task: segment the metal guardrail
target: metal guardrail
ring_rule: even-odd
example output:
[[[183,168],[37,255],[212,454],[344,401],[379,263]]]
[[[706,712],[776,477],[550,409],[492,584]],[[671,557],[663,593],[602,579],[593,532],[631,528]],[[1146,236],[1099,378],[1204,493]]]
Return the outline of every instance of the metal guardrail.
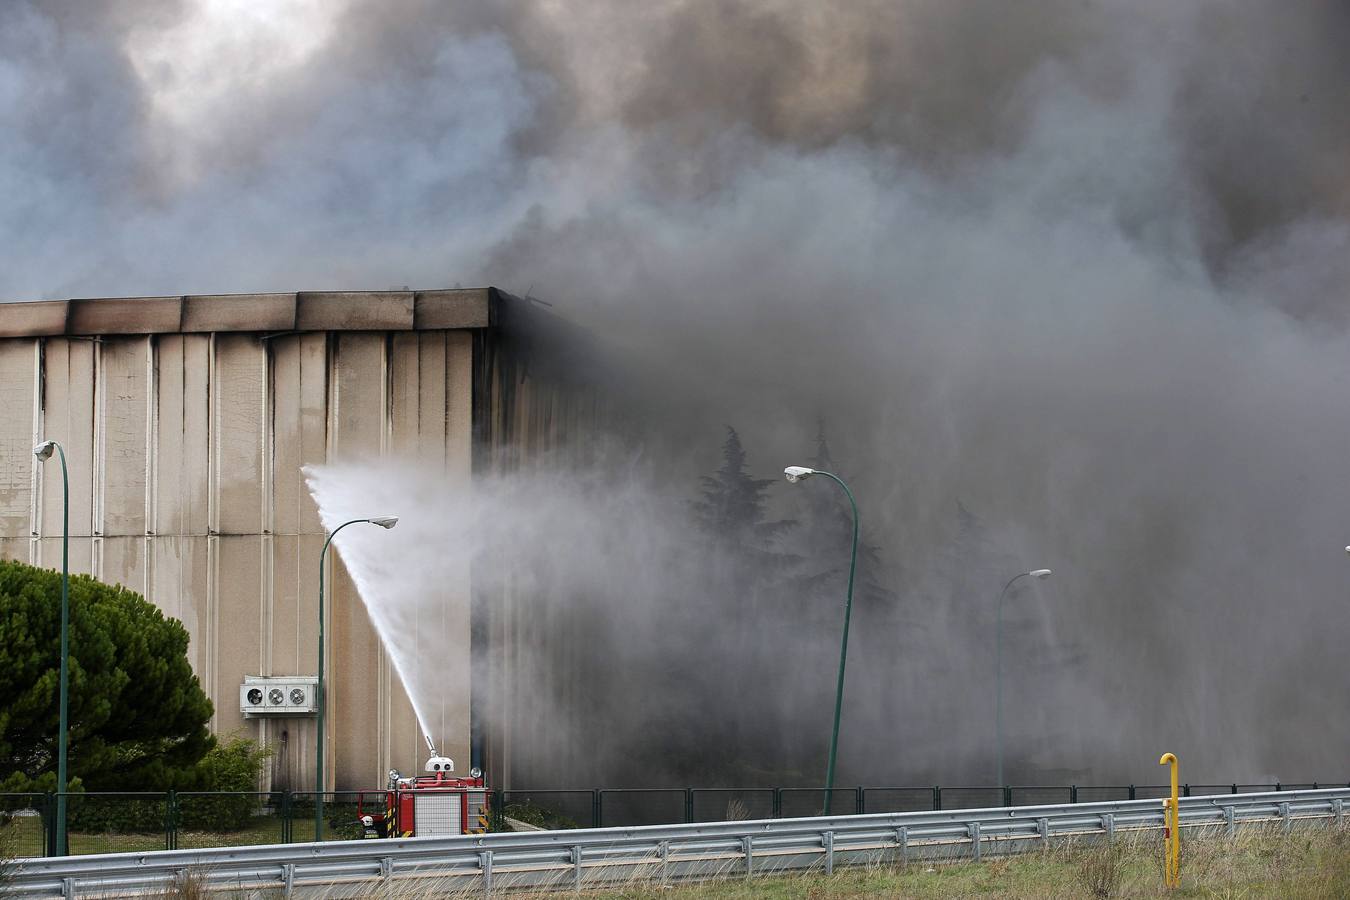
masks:
[[[1157,799],[1109,802],[579,830],[147,852],[17,860],[0,881],[0,896],[114,898],[166,890],[191,871],[206,890],[280,891],[286,896],[360,897],[379,887],[442,888],[455,891],[481,890],[485,896],[517,888],[579,888],[634,881],[759,874],[817,868],[829,873],[839,865],[917,858],[970,856],[978,860],[986,853],[1020,852],[1058,838],[1105,836],[1162,829],[1162,805]],[[1323,820],[1343,824],[1350,788],[1183,797],[1179,810],[1181,827],[1223,829],[1231,834],[1243,826],[1278,823],[1286,830],[1301,821]]]
[[[502,830],[502,814],[556,828],[593,828],[707,822],[746,818],[774,818],[1058,804],[1159,798],[1169,793],[1168,785],[1131,784],[1127,785],[1061,785],[836,787],[827,811],[823,788],[756,787],[493,790],[491,806],[496,813],[495,830]],[[269,792],[69,792],[69,847],[72,854],[167,850],[274,843],[306,843],[312,840],[314,793],[282,790]],[[42,857],[54,844],[56,794],[0,793],[0,830],[12,819],[23,819],[23,827],[10,830],[11,854]],[[324,841],[360,839],[363,833],[357,822],[358,797],[373,795],[376,806],[384,803],[383,791],[326,792]],[[1350,787],[1346,782],[1180,785],[1182,796]]]

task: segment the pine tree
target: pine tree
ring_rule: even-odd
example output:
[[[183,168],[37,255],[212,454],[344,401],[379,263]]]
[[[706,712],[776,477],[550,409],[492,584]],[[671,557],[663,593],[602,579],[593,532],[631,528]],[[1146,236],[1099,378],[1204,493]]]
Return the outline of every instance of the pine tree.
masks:
[[[765,517],[766,491],[777,480],[752,478],[747,470],[746,454],[737,431],[729,425],[722,450],[723,463],[713,475],[702,476],[702,498],[694,504],[694,512],[699,520],[704,537],[714,542],[727,554],[740,559],[765,564],[783,561],[784,555],[776,548],[776,541],[793,523],[785,521],[767,521]]]
[[[190,781],[193,767],[215,745],[206,728],[213,710],[187,660],[188,634],[184,627],[135,593],[79,574],[70,578],[69,774],[87,789],[160,790]],[[55,790],[58,719],[60,573],[11,561],[0,561],[0,698],[0,785],[7,791]]]
[[[834,593],[843,602],[847,585],[854,516],[847,500],[840,491],[816,489],[805,492],[804,531],[810,535],[811,552],[808,561],[808,572],[800,580],[804,593],[813,597]],[[865,520],[860,527],[854,587],[855,610],[861,608],[877,611],[892,609],[897,601],[896,593],[884,586],[885,570],[879,548],[866,540],[867,527]],[[830,452],[823,421],[818,424],[816,452],[808,461],[812,469],[836,472],[836,464]]]
[[[751,477],[746,453],[736,430],[728,425],[719,469],[701,479],[701,495],[692,508],[699,536],[702,575],[697,590],[703,605],[695,612],[714,627],[707,644],[711,659],[724,658],[734,670],[750,676],[732,693],[720,679],[727,669],[724,665],[707,671],[708,678],[700,685],[686,685],[699,691],[701,721],[688,724],[692,733],[717,733],[719,744],[710,777],[734,780],[775,757],[779,726],[770,700],[778,689],[778,671],[784,664],[778,632],[793,625],[781,608],[795,556],[782,550],[781,541],[794,522],[767,518],[768,490],[777,480]]]

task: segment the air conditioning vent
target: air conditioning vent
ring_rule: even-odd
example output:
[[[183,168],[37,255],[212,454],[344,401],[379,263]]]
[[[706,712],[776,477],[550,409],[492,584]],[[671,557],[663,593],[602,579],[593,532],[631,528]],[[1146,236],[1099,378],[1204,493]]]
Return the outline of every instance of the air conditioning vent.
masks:
[[[245,676],[240,692],[241,711],[246,718],[257,716],[307,716],[316,714],[317,678],[310,676]]]

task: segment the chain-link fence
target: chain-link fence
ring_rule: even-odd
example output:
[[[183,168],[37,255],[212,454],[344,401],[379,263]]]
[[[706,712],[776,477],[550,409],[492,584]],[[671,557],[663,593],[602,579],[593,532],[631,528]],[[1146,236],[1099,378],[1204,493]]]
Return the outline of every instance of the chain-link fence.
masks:
[[[27,793],[0,793],[0,859],[30,856],[41,856],[47,854],[48,838],[47,795]]]
[[[522,825],[546,830],[740,820],[1064,804],[1163,798],[1171,793],[1168,784],[1143,785],[838,787],[828,793],[820,788],[700,788],[503,790],[491,792],[488,817],[493,830],[511,830]],[[316,830],[315,792],[71,793],[67,795],[68,844],[71,854],[240,846],[314,841]],[[55,845],[56,794],[0,794],[0,859],[46,855]],[[322,809],[323,841],[353,840],[368,836],[361,823],[362,814],[381,820],[391,796],[383,791],[324,793]],[[1295,784],[1187,784],[1180,787],[1183,796],[1343,787],[1347,784],[1310,782]]]

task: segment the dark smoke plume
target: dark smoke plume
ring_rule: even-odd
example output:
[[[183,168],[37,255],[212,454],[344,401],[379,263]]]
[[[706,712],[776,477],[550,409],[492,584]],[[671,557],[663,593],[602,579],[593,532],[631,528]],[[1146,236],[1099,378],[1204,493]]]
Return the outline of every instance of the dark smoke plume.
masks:
[[[1006,679],[1011,776],[1150,781],[1158,753],[1175,750],[1199,779],[1342,779],[1350,728],[1334,713],[1345,692],[1350,488],[1341,474],[1350,425],[1343,412],[1350,371],[1346,302],[1350,284],[1350,7],[1341,2],[862,1],[828,7],[803,0],[545,3],[297,2],[267,14],[212,2],[8,3],[0,27],[0,237],[8,251],[0,293],[11,298],[492,283],[545,297],[631,359],[624,393],[642,412],[641,456],[661,491],[693,498],[734,424],[756,478],[816,454],[823,420],[834,464],[855,485],[881,573],[867,574],[893,599],[857,613],[841,776],[846,782],[986,780],[992,776],[992,604],[1009,573],[1044,564],[1055,578],[1010,597]],[[805,734],[824,734],[836,629],[824,615],[803,646],[770,641],[720,649],[728,677],[778,704],[754,726],[802,745],[794,765],[815,765]],[[616,747],[628,739],[663,768],[650,703],[662,680],[610,678],[594,672]],[[771,488],[769,519],[797,517],[815,483]],[[772,648],[795,649],[819,678],[788,682]],[[710,747],[739,724],[718,719],[682,748]],[[674,672],[665,683],[672,704],[697,710],[699,700]],[[663,617],[643,640],[704,639]],[[644,655],[614,632],[612,660],[638,666]],[[775,552],[807,555],[800,527]]]

